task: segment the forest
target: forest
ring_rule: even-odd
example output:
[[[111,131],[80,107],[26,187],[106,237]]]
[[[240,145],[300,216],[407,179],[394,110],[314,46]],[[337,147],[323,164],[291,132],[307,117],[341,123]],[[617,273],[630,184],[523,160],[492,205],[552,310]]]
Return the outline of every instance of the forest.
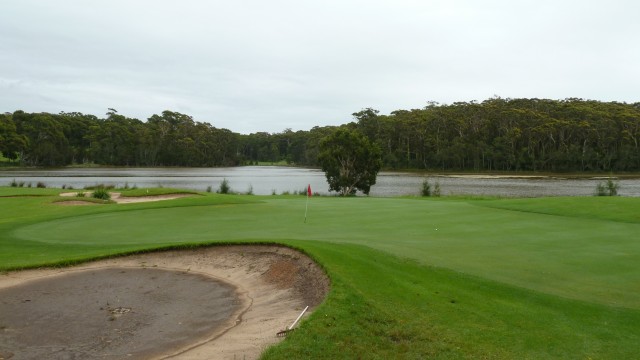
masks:
[[[370,107],[352,114],[351,121],[339,126],[314,127],[307,131],[286,129],[278,133],[259,132],[246,135],[215,127],[211,123],[195,121],[191,116],[171,111],[153,115],[145,121],[124,116],[110,108],[103,118],[76,112],[64,112],[57,114],[16,112],[0,114],[0,150],[5,159],[21,166],[61,166],[79,164],[126,166],[183,166],[198,167],[231,166],[261,163],[283,163],[299,166],[318,166],[319,141],[341,128],[358,131],[382,149],[383,168],[441,171],[472,171],[625,172],[640,171],[640,103],[605,102],[572,98],[561,100],[539,99],[514,99],[494,97],[481,102],[429,103],[421,109],[397,110],[385,115]]]

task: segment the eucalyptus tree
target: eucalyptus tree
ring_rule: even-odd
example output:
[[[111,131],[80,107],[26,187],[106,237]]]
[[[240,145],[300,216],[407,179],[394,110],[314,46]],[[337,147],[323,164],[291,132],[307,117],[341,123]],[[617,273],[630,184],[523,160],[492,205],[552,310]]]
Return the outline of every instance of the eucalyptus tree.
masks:
[[[377,175],[382,166],[381,151],[378,146],[370,142],[367,137],[355,131],[344,129],[339,129],[320,142],[320,152],[318,158],[329,184],[329,190],[338,192],[342,196],[353,195],[359,190],[368,195],[370,191],[371,186],[375,184]]]
[[[62,124],[56,120],[54,115],[47,113],[35,113],[29,114],[22,111],[15,111],[12,116],[18,133],[23,135],[26,139],[26,146],[21,156],[21,161],[27,165],[36,166],[58,166],[67,164],[69,145],[68,141],[64,134]]]
[[[28,139],[23,135],[18,133],[14,122],[10,113],[0,114],[0,152],[4,157],[13,161],[17,160],[19,156],[26,148]]]

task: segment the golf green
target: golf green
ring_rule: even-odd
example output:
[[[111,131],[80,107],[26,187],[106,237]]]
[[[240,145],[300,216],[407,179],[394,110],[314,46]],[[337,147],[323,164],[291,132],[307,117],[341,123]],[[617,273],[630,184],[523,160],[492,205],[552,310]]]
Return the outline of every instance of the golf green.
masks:
[[[500,358],[504,359],[523,358],[634,358],[640,350],[640,247],[637,236],[640,231],[640,200],[613,198],[487,199],[462,198],[353,198],[311,197],[306,223],[304,217],[306,198],[299,196],[249,196],[202,194],[198,196],[154,204],[108,205],[66,208],[52,203],[54,198],[0,198],[0,265],[5,269],[71,263],[120,254],[157,249],[232,243],[278,243],[298,248],[320,262],[332,280],[332,289],[326,301],[285,341],[265,352],[264,358]]]

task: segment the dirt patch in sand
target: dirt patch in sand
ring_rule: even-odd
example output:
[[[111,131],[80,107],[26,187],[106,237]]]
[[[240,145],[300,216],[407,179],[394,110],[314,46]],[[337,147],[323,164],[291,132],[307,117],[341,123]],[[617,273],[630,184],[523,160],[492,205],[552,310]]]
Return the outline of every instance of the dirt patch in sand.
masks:
[[[168,200],[186,197],[190,196],[194,196],[194,194],[175,194],[155,195],[151,196],[129,197],[123,197],[121,193],[117,192],[108,192],[111,196],[111,200],[119,204],[137,203],[146,202],[150,202]],[[55,203],[62,205],[86,205],[90,203],[88,201],[76,200],[69,201],[62,201]],[[59,194],[59,196],[66,197],[72,197],[76,196],[79,192],[68,192]],[[91,197],[93,193],[90,191],[84,192],[85,196]]]
[[[61,358],[91,358],[89,353],[77,353],[78,349],[100,349],[102,355],[93,358],[116,358],[124,354],[129,359],[256,359],[266,347],[281,340],[275,333],[289,326],[307,304],[312,309],[323,301],[329,289],[329,281],[323,270],[305,255],[286,247],[261,245],[237,245],[150,253],[98,261],[63,269],[45,269],[11,272],[0,275],[0,313],[5,313],[10,293],[18,294],[11,308],[12,318],[20,319],[20,301],[39,302],[49,309],[49,318],[61,317],[66,312],[84,321],[94,318],[101,324],[83,325],[75,330],[71,327],[47,329],[47,321],[42,321],[37,332],[20,333],[20,329],[1,323],[9,320],[0,319],[0,359],[20,358],[18,350],[27,342],[32,349],[46,349],[54,344]],[[88,294],[95,292],[99,294],[90,306],[80,306],[78,296],[65,300],[63,287],[55,286],[49,290],[43,290],[50,281],[80,274],[98,274],[102,271],[127,272],[128,280],[115,281],[115,276],[105,276],[116,289],[120,283],[125,289],[124,293],[141,292],[136,301],[134,296],[125,303],[107,302],[107,297],[114,296],[115,288],[95,289],[100,282],[74,282]],[[174,273],[177,277],[193,276],[194,281],[221,282],[232,290],[233,296],[220,296],[196,289],[186,281],[171,280],[171,276],[161,276],[153,272]],[[183,326],[182,321],[190,322],[185,316],[199,306],[215,312],[220,309],[214,302],[231,303],[230,315],[214,321],[214,316],[196,316],[201,332],[190,331],[197,326]],[[39,285],[41,289],[33,299],[23,299],[26,295],[18,295],[25,285]],[[73,343],[73,331],[83,333],[82,344]],[[157,295],[157,305],[149,298],[154,291]],[[165,336],[155,337],[149,335],[165,332]],[[104,356],[115,352],[120,355],[114,357]],[[184,341],[170,342],[181,337]],[[91,336],[92,328],[98,332]],[[147,289],[152,282],[155,287]]]

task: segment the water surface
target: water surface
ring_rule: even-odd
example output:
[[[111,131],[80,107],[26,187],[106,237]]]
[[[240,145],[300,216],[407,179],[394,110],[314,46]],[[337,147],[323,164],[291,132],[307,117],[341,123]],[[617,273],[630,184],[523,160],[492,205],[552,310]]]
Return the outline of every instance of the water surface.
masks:
[[[214,192],[225,178],[234,192],[246,193],[251,190],[255,195],[264,195],[299,192],[304,191],[310,183],[313,193],[329,194],[328,187],[323,171],[316,169],[269,166],[246,166],[242,167],[212,168],[75,168],[20,170],[0,170],[0,185],[8,185],[13,180],[34,186],[39,182],[43,182],[49,187],[71,187],[78,189],[99,184],[107,184],[119,187],[129,186],[146,187],[172,187],[205,191],[209,186]],[[440,175],[397,172],[381,172],[371,190],[372,196],[388,196],[419,195],[423,181],[427,179],[433,185],[439,183],[442,195],[493,195],[509,197],[572,196],[592,196],[597,184],[604,179],[599,178],[581,179],[567,179],[555,177],[513,177],[505,178],[489,176]],[[618,181],[620,186],[619,195],[640,197],[640,179],[623,179]]]

